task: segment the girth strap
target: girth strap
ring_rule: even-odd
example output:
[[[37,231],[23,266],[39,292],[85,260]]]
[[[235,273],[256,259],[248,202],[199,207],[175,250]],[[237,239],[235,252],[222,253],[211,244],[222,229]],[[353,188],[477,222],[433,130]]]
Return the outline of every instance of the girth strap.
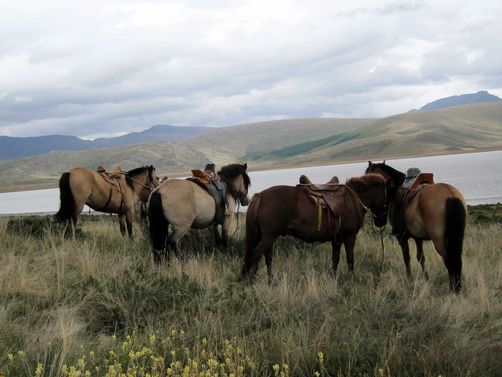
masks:
[[[102,211],[106,210],[111,201],[112,197],[112,195],[113,191],[111,186],[110,186],[108,199],[107,200],[106,204],[101,208],[101,212]]]

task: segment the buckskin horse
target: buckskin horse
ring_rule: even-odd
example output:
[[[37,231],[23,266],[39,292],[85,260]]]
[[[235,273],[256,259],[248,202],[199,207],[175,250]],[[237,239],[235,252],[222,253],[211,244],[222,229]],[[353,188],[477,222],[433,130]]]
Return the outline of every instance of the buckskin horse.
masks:
[[[226,187],[221,196],[223,200],[218,202],[206,189],[194,181],[181,179],[168,179],[152,192],[148,203],[149,225],[154,258],[156,263],[169,259],[169,252],[171,248],[179,257],[179,242],[191,228],[201,229],[213,225],[216,245],[226,247],[228,239],[228,233],[232,214],[235,210],[238,202],[245,207],[249,201],[247,196],[250,179],[246,172],[248,164],[230,164],[222,168],[217,174]],[[218,225],[221,225],[221,236],[218,231]],[[169,225],[173,227],[169,235]]]
[[[61,202],[59,211],[55,215],[56,220],[68,223],[70,227],[75,226],[79,215],[86,204],[91,208],[97,211],[109,213],[117,213],[121,232],[124,236],[127,227],[128,235],[132,238],[132,222],[136,201],[147,202],[151,190],[157,186],[159,181],[153,166],[147,167],[140,167],[124,173],[120,169],[116,174],[100,173],[84,167],[78,167],[62,174],[59,181],[60,197]]]
[[[332,247],[332,263],[333,273],[336,274],[342,243],[345,247],[349,271],[354,271],[354,247],[357,234],[362,226],[365,213],[369,210],[373,214],[375,226],[385,226],[387,219],[387,205],[388,191],[392,189],[390,182],[379,175],[368,175],[349,179],[345,184],[328,184],[317,187],[306,184],[295,186],[274,186],[254,195],[246,214],[246,246],[244,262],[241,273],[241,279],[254,280],[261,257],[265,255],[269,284],[272,280],[272,267],[273,245],[278,236],[291,235],[310,243],[331,241]],[[300,182],[306,182],[303,176]],[[328,204],[325,208],[322,204]]]
[[[421,186],[417,189],[409,192],[401,187],[406,175],[384,163],[369,163],[365,173],[377,173],[393,181],[397,189],[391,199],[389,207],[389,218],[392,225],[403,229],[396,236],[401,248],[408,278],[411,278],[410,258],[408,241],[410,237],[414,239],[417,247],[417,260],[421,263],[422,272],[427,280],[428,276],[425,267],[425,257],[423,253],[423,240],[432,240],[436,250],[441,256],[448,271],[450,292],[460,293],[461,289],[462,249],[467,217],[467,208],[462,194],[454,186],[444,183],[434,183]]]

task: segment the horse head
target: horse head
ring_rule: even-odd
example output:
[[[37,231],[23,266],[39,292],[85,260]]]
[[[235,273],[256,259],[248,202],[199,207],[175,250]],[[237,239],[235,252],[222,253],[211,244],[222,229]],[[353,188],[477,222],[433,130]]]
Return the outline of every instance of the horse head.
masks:
[[[128,171],[126,175],[126,180],[132,190],[136,192],[142,202],[147,202],[150,192],[156,187],[160,184],[160,180],[155,172],[155,168],[151,165],[141,167]]]
[[[392,180],[386,178],[379,174],[368,174],[360,177],[351,178],[347,183],[347,186],[354,190],[365,208],[369,210],[372,215],[375,226],[382,227],[387,224],[388,206],[390,200],[393,184]]]
[[[405,179],[406,175],[399,171],[386,164],[385,160],[381,163],[373,163],[370,161],[368,161],[368,166],[365,171],[365,174],[374,173],[379,174],[383,176],[388,179],[391,179],[395,188],[401,186]]]
[[[222,180],[226,183],[228,190],[230,194],[234,199],[239,201],[241,205],[246,206],[249,204],[248,191],[250,184],[250,179],[246,171],[247,169],[247,163],[242,164],[232,164],[222,167],[218,174]]]

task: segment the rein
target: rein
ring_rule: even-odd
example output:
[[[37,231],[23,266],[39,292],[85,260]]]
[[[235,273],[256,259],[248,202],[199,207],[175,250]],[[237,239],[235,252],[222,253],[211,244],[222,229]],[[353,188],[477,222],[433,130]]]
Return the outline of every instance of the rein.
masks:
[[[152,191],[158,186],[154,180],[152,179],[150,179],[151,183],[155,186],[153,188],[144,184],[133,178],[129,176],[130,177],[127,177],[127,173],[129,172],[123,171],[120,173],[124,175],[133,182],[140,185],[149,190]]]

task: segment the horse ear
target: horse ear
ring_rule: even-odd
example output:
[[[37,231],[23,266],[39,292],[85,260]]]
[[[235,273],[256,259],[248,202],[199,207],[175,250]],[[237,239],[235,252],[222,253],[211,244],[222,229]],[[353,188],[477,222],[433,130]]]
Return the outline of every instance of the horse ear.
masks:
[[[244,170],[245,172],[247,169],[247,162],[243,164]]]
[[[368,167],[371,167],[373,165],[371,161],[368,161]]]

